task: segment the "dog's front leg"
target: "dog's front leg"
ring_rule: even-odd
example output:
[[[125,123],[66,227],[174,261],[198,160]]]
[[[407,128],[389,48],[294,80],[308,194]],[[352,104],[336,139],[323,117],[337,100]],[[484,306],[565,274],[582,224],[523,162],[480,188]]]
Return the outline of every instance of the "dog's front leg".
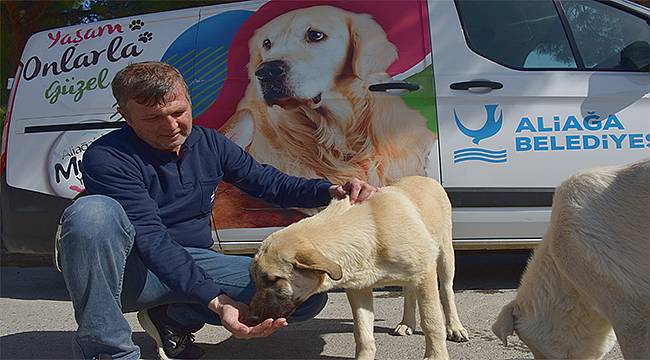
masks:
[[[376,350],[375,340],[373,335],[374,325],[374,316],[372,288],[364,289],[346,289],[346,294],[352,310],[354,325],[354,335],[356,346],[356,350],[355,355],[356,359],[363,360],[374,359]]]

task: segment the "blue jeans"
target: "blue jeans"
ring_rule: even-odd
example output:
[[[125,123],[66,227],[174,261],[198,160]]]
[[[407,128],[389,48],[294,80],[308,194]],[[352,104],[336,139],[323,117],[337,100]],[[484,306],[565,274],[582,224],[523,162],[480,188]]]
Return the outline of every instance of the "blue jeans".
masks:
[[[220,324],[218,316],[204,305],[167,287],[156,275],[147,269],[133,248],[135,231],[120,204],[111,198],[99,195],[93,195],[80,198],[64,211],[62,219],[60,250],[62,271],[73,305],[78,329],[73,341],[73,353],[76,358],[90,358],[101,353],[111,354],[114,359],[139,359],[140,349],[132,342],[130,326],[122,314],[166,304],[173,304],[168,307],[168,315],[183,325],[203,323]],[[240,302],[249,304],[255,289],[248,271],[251,257],[224,255],[210,249],[198,248],[186,248],[193,258],[224,291],[228,296]],[[313,296],[294,313],[289,322],[311,319],[321,311],[327,300],[327,294],[318,294]]]

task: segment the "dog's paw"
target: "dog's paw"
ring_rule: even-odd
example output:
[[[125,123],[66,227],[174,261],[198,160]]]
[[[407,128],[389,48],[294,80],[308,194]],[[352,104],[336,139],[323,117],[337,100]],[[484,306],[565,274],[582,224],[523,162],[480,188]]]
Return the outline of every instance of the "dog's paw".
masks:
[[[468,332],[464,327],[460,326],[457,327],[447,326],[447,339],[456,342],[465,342],[469,340],[469,336]]]
[[[403,336],[412,335],[413,333],[413,329],[407,325],[405,324],[400,324],[395,327],[395,328],[391,333],[391,335],[398,336]]]

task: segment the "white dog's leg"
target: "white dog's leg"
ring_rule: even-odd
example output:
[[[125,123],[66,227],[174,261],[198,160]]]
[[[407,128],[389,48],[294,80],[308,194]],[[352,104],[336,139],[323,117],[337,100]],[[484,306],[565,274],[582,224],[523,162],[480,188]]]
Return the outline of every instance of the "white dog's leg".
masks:
[[[448,359],[448,354],[446,346],[446,341],[445,331],[443,327],[443,316],[438,288],[436,269],[434,268],[427,275],[423,277],[421,282],[417,287],[417,301],[419,308],[421,320],[421,326],[425,335],[426,343],[425,355],[424,359],[428,360],[439,359]]]
[[[415,288],[412,286],[403,286],[403,292],[404,300],[403,317],[401,321],[390,334],[400,336],[411,335],[415,331],[416,323],[416,305],[417,305]]]
[[[455,297],[453,289],[453,283],[455,272],[455,263],[454,252],[451,240],[444,240],[444,244],[442,244],[440,255],[438,261],[438,273],[440,284],[440,296],[445,316],[446,321],[447,339],[459,342],[469,341],[469,334],[460,321],[455,302]]]
[[[376,347],[373,333],[374,331],[374,315],[372,287],[365,289],[346,289],[346,294],[352,310],[354,325],[354,335],[356,346],[355,358],[361,360],[370,360],[375,358]]]

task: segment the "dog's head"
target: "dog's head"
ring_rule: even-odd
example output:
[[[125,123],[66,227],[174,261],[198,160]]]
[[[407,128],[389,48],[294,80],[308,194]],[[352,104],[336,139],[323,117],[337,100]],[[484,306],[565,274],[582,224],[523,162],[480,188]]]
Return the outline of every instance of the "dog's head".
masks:
[[[289,317],[295,309],[312,295],[316,293],[321,285],[326,275],[335,281],[342,278],[342,270],[340,266],[325,257],[304,239],[284,236],[281,231],[266,238],[251,265],[251,275],[256,287],[256,292],[250,304],[250,314],[248,322],[254,324],[269,318]]]
[[[397,57],[396,47],[389,42],[384,31],[369,15],[351,13],[332,6],[315,6],[286,13],[272,20],[257,30],[249,42],[250,58],[248,69],[250,79],[255,79],[258,92],[268,105],[279,105],[285,108],[306,104],[314,108],[319,107],[323,96],[336,87],[336,83],[346,77],[364,79],[373,74],[385,72],[387,68]]]

